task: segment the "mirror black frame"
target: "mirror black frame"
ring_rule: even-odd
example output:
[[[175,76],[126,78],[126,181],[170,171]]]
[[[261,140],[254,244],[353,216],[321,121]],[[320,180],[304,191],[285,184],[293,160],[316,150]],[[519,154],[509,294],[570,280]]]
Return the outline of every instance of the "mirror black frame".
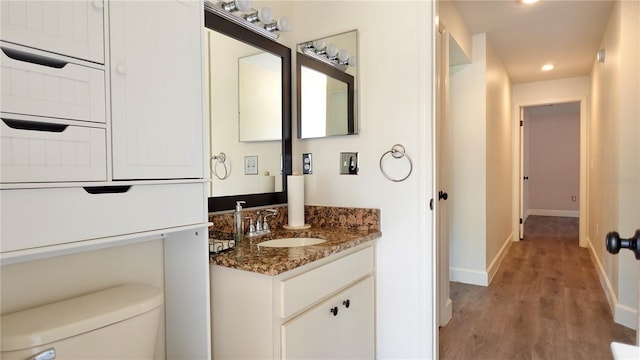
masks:
[[[211,12],[204,10],[204,21],[205,27],[278,56],[282,59],[282,172],[282,192],[230,195],[232,196],[208,197],[208,211],[213,212],[231,210],[235,208],[236,201],[246,201],[245,207],[255,207],[287,203],[287,175],[292,174],[291,93],[291,49],[278,43],[231,22]]]
[[[302,90],[301,79],[302,65],[310,68],[347,84],[348,115],[347,119],[348,131],[347,135],[351,135],[355,134],[355,116],[354,109],[355,95],[354,88],[355,82],[353,76],[304,54],[296,51],[296,75],[297,107],[297,134],[298,138],[302,139],[302,108],[301,104],[302,100]]]

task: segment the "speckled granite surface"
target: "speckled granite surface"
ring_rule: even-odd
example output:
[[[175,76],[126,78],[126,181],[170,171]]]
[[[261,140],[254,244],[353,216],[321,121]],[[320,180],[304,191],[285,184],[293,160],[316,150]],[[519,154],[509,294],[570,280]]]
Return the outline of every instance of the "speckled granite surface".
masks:
[[[287,223],[287,207],[278,207],[278,214],[268,221],[273,233],[251,238],[247,237],[232,250],[210,256],[210,263],[222,266],[269,275],[276,275],[381,237],[379,222],[380,216],[380,209],[349,208],[305,206],[305,222],[312,226],[307,230],[283,230],[282,225]],[[309,246],[289,248],[271,248],[259,247],[255,244],[268,240],[288,237],[314,237],[328,240],[323,243]],[[232,235],[233,223],[232,214],[210,214],[210,220],[213,224],[209,230],[211,238],[228,238]],[[248,211],[243,215],[255,218],[255,211]]]

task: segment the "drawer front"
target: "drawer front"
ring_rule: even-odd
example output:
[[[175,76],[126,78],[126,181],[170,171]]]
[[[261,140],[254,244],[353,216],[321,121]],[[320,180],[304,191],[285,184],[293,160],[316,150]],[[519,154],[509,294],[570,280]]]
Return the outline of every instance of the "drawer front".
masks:
[[[80,241],[202,223],[205,217],[204,200],[204,184],[190,184],[138,185],[127,187],[112,186],[103,188],[69,188],[0,190],[1,224],[0,251],[4,253],[12,251]]]
[[[106,146],[106,129],[59,124],[54,122],[27,121],[11,119],[4,114],[0,114],[2,118],[0,122],[1,167],[0,172],[0,183],[72,181],[106,181],[107,173]]]
[[[374,256],[372,247],[368,247],[355,253],[342,258],[289,279],[280,282],[281,300],[280,314],[281,318],[286,318],[300,310],[347,286],[361,278],[373,273],[373,266]]]
[[[50,1],[36,1],[31,0],[27,1],[0,1],[1,27],[0,33],[2,40],[98,63],[104,63],[104,5],[102,1]]]
[[[44,55],[40,52],[27,50],[4,42],[0,42],[1,50],[1,108],[3,112],[105,123],[105,77],[104,70],[96,69],[72,63],[67,62],[50,54]]]

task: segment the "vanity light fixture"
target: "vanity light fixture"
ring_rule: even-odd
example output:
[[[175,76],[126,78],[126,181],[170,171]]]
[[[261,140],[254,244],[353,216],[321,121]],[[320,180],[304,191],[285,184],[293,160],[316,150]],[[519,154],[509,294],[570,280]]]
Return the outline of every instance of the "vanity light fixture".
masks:
[[[205,0],[205,9],[214,13],[234,23],[270,39],[275,40],[280,36],[277,32],[285,32],[291,30],[291,21],[286,17],[282,17],[276,21],[273,21],[273,15],[271,9],[267,7],[263,7],[258,12],[251,7],[252,0],[234,0],[229,2],[219,1],[213,1]]]
[[[299,44],[300,51],[306,55],[345,72],[349,65],[350,66],[355,67],[355,57],[351,57],[349,51],[346,49],[338,49],[336,45],[332,44],[327,45],[323,39],[321,39]]]

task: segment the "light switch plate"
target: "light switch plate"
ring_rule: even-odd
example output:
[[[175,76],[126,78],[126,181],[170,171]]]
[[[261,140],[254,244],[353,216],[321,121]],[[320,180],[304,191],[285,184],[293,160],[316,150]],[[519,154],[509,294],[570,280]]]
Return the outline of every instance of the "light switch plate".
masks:
[[[353,175],[357,175],[359,170],[358,165],[358,152],[340,152],[340,174]]]
[[[311,153],[304,153],[302,154],[303,164],[303,174],[312,174],[312,168]]]
[[[258,173],[258,157],[257,155],[255,156],[245,156],[244,161],[245,159],[245,175],[257,175]]]

